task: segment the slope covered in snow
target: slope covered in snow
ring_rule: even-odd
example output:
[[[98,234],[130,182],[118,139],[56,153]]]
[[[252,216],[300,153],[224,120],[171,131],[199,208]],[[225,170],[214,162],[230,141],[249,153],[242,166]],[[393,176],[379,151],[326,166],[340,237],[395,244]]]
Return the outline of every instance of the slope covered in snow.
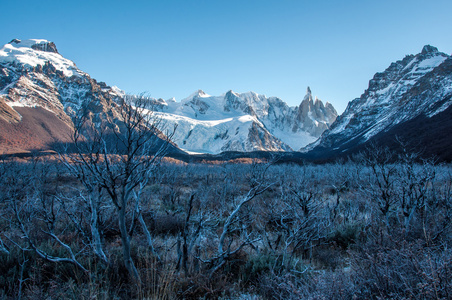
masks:
[[[66,76],[83,76],[87,74],[79,70],[73,62],[65,58],[59,54],[54,43],[48,41],[43,39],[37,39],[21,40],[15,39],[5,45],[0,50],[0,63],[18,63],[25,67],[31,68],[39,66],[44,67],[49,62],[54,66],[56,70],[62,72]]]

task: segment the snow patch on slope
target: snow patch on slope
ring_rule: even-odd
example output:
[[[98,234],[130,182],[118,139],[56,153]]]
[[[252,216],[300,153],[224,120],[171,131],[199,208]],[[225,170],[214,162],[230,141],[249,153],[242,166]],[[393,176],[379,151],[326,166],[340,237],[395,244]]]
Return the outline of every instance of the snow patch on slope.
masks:
[[[164,125],[159,128],[164,132],[170,132],[176,123],[177,128],[173,137],[173,141],[182,149],[187,151],[199,153],[219,153],[225,150],[224,145],[228,142],[235,145],[237,151],[250,151],[246,147],[246,140],[248,136],[250,123],[259,121],[253,117],[248,115],[228,118],[217,120],[197,120],[189,117],[167,113],[153,112],[154,117],[161,120]]]
[[[32,45],[42,45],[49,44],[49,41],[41,39],[30,39],[28,40],[15,40],[8,44],[4,45],[2,49],[0,49],[0,63],[8,63],[17,62],[17,61],[26,66],[35,67],[39,65],[44,66],[46,62],[50,62],[57,70],[62,72],[66,76],[81,76],[86,74],[80,71],[72,61],[65,58],[58,53],[48,52],[33,49]]]

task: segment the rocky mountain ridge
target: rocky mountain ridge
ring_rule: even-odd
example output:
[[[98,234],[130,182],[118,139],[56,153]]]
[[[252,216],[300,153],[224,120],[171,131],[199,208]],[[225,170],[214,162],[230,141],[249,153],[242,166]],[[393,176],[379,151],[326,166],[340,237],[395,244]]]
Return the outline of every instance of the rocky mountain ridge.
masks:
[[[407,55],[403,59],[393,63],[383,72],[376,73],[369,82],[369,86],[360,97],[350,102],[344,112],[316,142],[302,149],[305,152],[313,153],[319,156],[327,156],[332,157],[354,152],[371,142],[378,142],[383,145],[392,145],[396,135],[402,138],[408,138],[407,142],[420,150],[428,150],[429,146],[421,136],[438,136],[445,133],[436,131],[434,127],[445,129],[438,122],[444,123],[444,117],[437,117],[451,107],[452,83],[452,57],[439,51],[434,46],[426,45],[421,52],[415,55]],[[425,123],[433,124],[428,133],[422,133],[421,129]],[[432,153],[432,155],[441,155],[441,153]],[[410,127],[405,126],[409,121]]]
[[[118,119],[117,102],[123,95],[116,89],[108,86],[102,82],[98,82],[86,73],[78,69],[74,63],[59,54],[54,43],[44,40],[27,40],[23,41],[15,39],[0,49],[0,129],[0,153],[14,153],[50,149],[52,144],[70,141],[70,136],[73,129],[73,121],[82,110],[87,114],[90,121],[96,123],[106,119]]]

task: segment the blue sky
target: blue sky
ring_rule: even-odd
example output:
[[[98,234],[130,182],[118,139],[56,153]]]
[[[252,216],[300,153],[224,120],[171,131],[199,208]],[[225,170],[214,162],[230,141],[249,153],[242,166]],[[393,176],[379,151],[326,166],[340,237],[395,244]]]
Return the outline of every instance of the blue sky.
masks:
[[[182,99],[200,88],[210,95],[219,95],[231,89],[237,92],[253,91],[270,96],[278,96],[292,106],[298,105],[305,94],[307,85],[321,100],[331,102],[339,112],[343,111],[349,101],[361,95],[374,73],[384,70],[391,62],[401,59],[406,55],[419,53],[425,44],[431,44],[450,55],[452,51],[452,1],[433,0],[391,1],[299,1],[289,0],[269,1],[265,0],[183,1],[170,0],[154,1],[50,1],[46,0],[34,1],[2,1],[0,24],[0,45],[15,39],[43,38],[55,42],[60,53],[75,62],[78,67],[96,79],[119,87],[129,93],[147,92],[154,97]]]

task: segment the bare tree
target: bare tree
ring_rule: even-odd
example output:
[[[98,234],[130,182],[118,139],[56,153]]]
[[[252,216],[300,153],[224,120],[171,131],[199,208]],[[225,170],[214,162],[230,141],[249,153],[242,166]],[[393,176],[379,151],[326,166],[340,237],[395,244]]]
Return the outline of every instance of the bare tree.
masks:
[[[195,194],[192,194],[187,202],[185,210],[185,218],[184,227],[180,234],[178,238],[177,245],[178,258],[176,268],[177,270],[182,269],[186,277],[189,273],[189,264],[197,261],[190,260],[190,257],[193,256],[192,252],[196,245],[198,247],[199,238],[202,230],[204,230],[208,227],[207,225],[210,221],[209,217],[204,215],[202,211],[199,211],[195,216],[194,209],[194,201]]]
[[[247,193],[238,197],[232,211],[224,221],[220,236],[219,236],[216,254],[206,260],[201,260],[211,266],[209,272],[211,276],[223,266],[228,260],[232,256],[242,250],[246,246],[251,245],[261,239],[255,236],[255,232],[251,229],[245,217],[241,213],[246,206],[254,199],[266,191],[275,184],[270,182],[266,175],[270,166],[274,164],[276,157],[267,163],[254,161],[247,179],[249,183],[250,187]],[[233,232],[239,232],[238,238],[235,240]]]
[[[126,98],[116,107],[118,119],[104,118],[101,124],[90,121],[91,114],[83,114],[81,118],[77,120],[73,137],[74,151],[59,155],[61,160],[72,174],[76,175],[90,193],[91,221],[92,232],[98,254],[103,255],[100,246],[101,241],[98,236],[97,212],[95,208],[106,199],[113,204],[118,220],[118,224],[121,238],[124,263],[131,276],[136,282],[140,282],[140,277],[131,256],[132,224],[128,224],[126,216],[131,215],[131,222],[138,220],[143,229],[149,244],[152,248],[152,239],[141,214],[140,202],[142,193],[159,163],[166,154],[175,129],[165,135],[158,130],[160,120],[154,116],[149,101],[144,97]]]
[[[282,265],[288,265],[296,252],[302,252],[311,258],[313,247],[319,244],[321,240],[325,238],[329,232],[329,220],[327,212],[325,209],[325,201],[321,200],[320,193],[317,186],[314,185],[312,176],[317,176],[307,166],[303,166],[301,170],[297,169],[297,175],[290,178],[281,178],[280,188],[281,190],[281,198],[272,211],[273,216],[271,222],[273,231],[277,233],[278,237],[274,242],[274,250],[280,249],[276,253],[282,258]]]
[[[13,209],[15,218],[14,222],[21,232],[23,236],[21,237],[28,243],[28,247],[15,243],[22,251],[33,251],[42,258],[48,261],[56,263],[71,263],[88,274],[88,271],[79,261],[76,253],[71,246],[60,238],[61,233],[65,231],[65,229],[57,230],[57,223],[61,226],[60,218],[58,209],[55,207],[53,197],[48,201],[37,198],[29,198],[20,204],[16,199],[12,200]],[[54,256],[39,248],[31,233],[33,225],[36,220],[40,221],[45,224],[40,230],[53,240],[57,246],[63,248],[68,255],[68,257],[62,257]]]
[[[30,162],[21,164],[12,162],[7,164],[9,171],[4,173],[2,177],[2,197],[6,207],[1,207],[4,215],[2,219],[6,220],[10,230],[6,237],[10,245],[18,247],[23,252],[34,251],[41,259],[56,263],[69,263],[74,265],[85,273],[89,273],[87,269],[80,261],[79,257],[82,249],[65,241],[63,237],[70,229],[63,211],[56,201],[55,192],[57,188],[52,181],[51,163],[47,161],[40,163],[34,158]],[[54,249],[45,250],[42,246],[43,241],[51,242]],[[60,255],[55,255],[53,250],[58,248],[63,249],[66,256]],[[20,238],[16,235],[20,231]]]
[[[398,200],[397,193],[397,186],[396,182],[398,169],[395,163],[396,158],[393,152],[387,148],[383,148],[371,143],[366,154],[362,153],[362,159],[365,165],[370,168],[371,172],[369,175],[368,181],[369,187],[363,187],[364,193],[369,194],[372,202],[376,204],[382,215],[388,231],[390,227],[390,214],[395,210],[395,206]]]

